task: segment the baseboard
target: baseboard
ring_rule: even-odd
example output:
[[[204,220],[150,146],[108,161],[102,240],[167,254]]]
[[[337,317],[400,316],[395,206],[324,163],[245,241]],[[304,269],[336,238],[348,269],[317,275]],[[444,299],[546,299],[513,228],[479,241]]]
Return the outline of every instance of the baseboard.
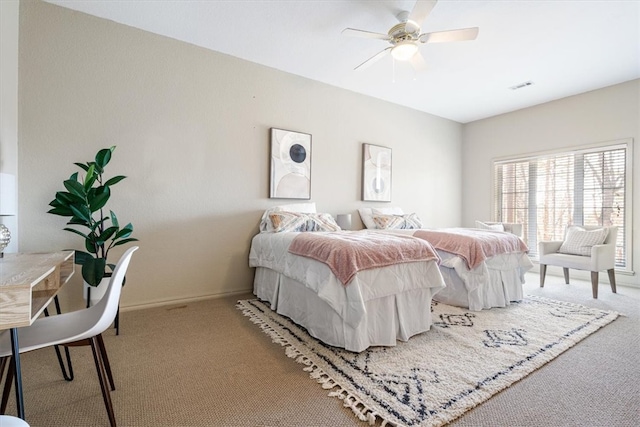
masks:
[[[253,292],[252,289],[236,291],[188,298],[178,299],[172,299],[152,302],[143,304],[120,306],[120,311],[124,312],[152,308],[162,307],[172,305],[191,303],[205,300],[222,298],[245,294]]]

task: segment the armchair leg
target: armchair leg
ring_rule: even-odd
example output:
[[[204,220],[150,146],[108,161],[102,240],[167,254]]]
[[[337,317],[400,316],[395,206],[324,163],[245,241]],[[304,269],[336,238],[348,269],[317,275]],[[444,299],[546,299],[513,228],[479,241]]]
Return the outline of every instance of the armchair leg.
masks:
[[[544,287],[545,277],[546,273],[547,265],[543,264],[540,264],[540,286],[541,288]]]
[[[593,298],[596,299],[598,298],[598,278],[599,274],[596,270],[591,272],[591,276],[592,288]]]
[[[615,270],[613,269],[609,269],[608,272],[609,279],[611,287],[613,293],[617,293],[616,287],[615,274]]]
[[[564,278],[565,280],[565,284],[569,284],[569,269],[563,267]]]

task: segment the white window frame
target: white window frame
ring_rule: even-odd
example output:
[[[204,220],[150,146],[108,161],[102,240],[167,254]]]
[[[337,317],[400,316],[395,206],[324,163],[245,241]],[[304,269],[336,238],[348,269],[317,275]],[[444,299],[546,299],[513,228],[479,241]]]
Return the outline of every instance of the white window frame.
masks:
[[[617,140],[545,151],[526,153],[515,156],[501,157],[492,159],[491,166],[491,216],[496,221],[500,221],[499,213],[496,209],[498,195],[495,179],[495,175],[496,165],[521,161],[525,162],[557,155],[566,154],[585,153],[612,149],[626,148],[626,154],[625,196],[624,205],[625,212],[624,227],[625,268],[616,268],[616,272],[633,275],[633,246],[632,242],[633,230],[633,202],[632,198],[633,190],[633,137]]]

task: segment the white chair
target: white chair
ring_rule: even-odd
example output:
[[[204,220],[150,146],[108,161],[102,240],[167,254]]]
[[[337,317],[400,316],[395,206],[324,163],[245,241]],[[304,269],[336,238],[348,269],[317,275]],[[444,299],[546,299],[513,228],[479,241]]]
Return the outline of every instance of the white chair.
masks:
[[[11,416],[5,415],[0,415],[0,427],[29,427],[29,424],[25,421],[19,418]]]
[[[540,283],[540,287],[544,287],[547,265],[563,267],[565,283],[569,285],[569,268],[591,272],[592,292],[594,300],[598,298],[598,287],[599,271],[607,270],[611,288],[613,293],[616,293],[615,270],[615,250],[618,228],[617,226],[606,227],[596,226],[580,226],[587,231],[593,231],[604,228],[608,230],[604,243],[591,246],[588,255],[580,255],[568,253],[560,253],[559,250],[566,240],[572,227],[568,227],[565,235],[565,241],[546,241],[539,242]]]
[[[72,345],[89,340],[93,355],[105,405],[111,426],[115,427],[116,423],[108,387],[104,363],[104,356],[99,343],[102,339],[101,334],[108,328],[114,320],[117,312],[122,288],[122,283],[132,255],[139,248],[135,246],[127,250],[119,260],[113,272],[105,295],[96,305],[80,310],[49,317],[39,318],[32,325],[18,329],[18,334],[20,353],[57,345]],[[0,334],[0,361],[11,356],[12,352],[9,334]],[[10,386],[4,389],[9,390]]]

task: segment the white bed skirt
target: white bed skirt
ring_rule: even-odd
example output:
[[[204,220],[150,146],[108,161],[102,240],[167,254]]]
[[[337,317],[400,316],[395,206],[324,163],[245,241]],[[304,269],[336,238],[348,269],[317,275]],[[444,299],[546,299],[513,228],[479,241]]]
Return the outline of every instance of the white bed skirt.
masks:
[[[432,323],[430,307],[434,289],[428,288],[414,289],[391,295],[365,301],[365,316],[356,328],[348,325],[335,310],[314,292],[301,283],[268,268],[256,267],[254,282],[254,293],[259,299],[269,302],[272,309],[280,314],[288,317],[296,323],[306,328],[309,334],[329,345],[344,348],[349,351],[360,352],[371,346],[395,346],[397,340],[406,341],[412,336],[429,330]]]
[[[525,273],[533,266],[526,254],[506,254],[493,257],[474,270],[470,271],[463,264],[455,258],[439,252],[443,257],[449,261],[449,265],[455,265],[455,269],[440,264],[440,271],[447,286],[434,296],[434,300],[450,305],[467,308],[473,311],[478,311],[495,307],[506,307],[512,302],[523,300],[523,285],[525,281]]]

